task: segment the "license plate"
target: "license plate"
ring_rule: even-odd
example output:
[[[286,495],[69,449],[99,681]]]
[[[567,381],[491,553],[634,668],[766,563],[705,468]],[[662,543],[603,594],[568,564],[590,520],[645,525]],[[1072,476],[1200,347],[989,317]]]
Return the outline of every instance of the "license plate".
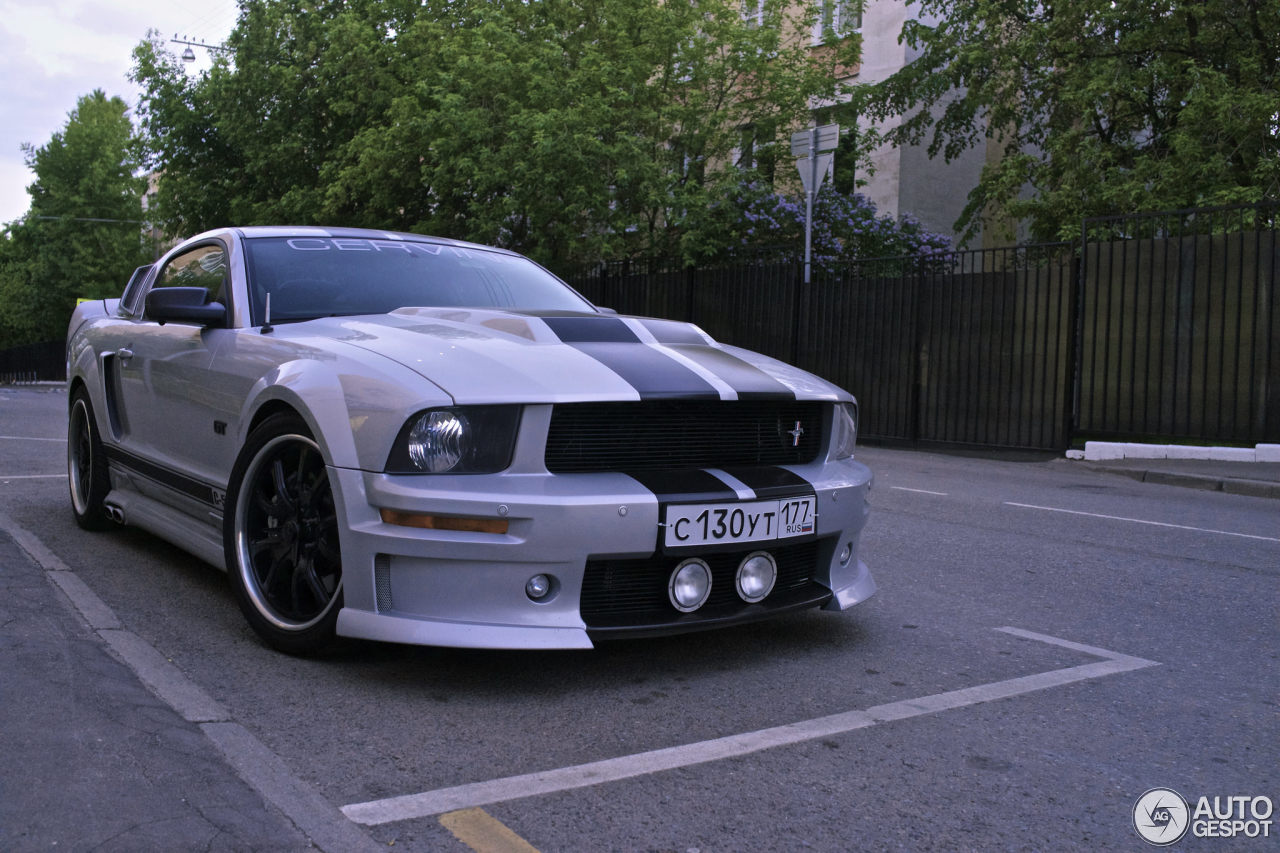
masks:
[[[814,495],[786,499],[725,503],[671,505],[666,508],[664,543],[666,547],[682,547],[768,541],[812,534],[815,530],[816,502]]]

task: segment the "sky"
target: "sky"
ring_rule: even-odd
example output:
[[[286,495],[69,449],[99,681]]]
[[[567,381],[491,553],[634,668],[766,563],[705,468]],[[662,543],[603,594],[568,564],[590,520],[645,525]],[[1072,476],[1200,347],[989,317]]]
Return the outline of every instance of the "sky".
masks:
[[[0,0],[0,225],[22,218],[30,207],[26,189],[35,179],[25,165],[22,143],[43,147],[55,133],[63,129],[79,97],[100,88],[136,107],[139,91],[129,79],[133,48],[154,28],[166,39],[177,38],[216,44],[224,41],[236,22],[236,0],[7,0]],[[208,67],[208,51],[196,48],[197,60],[188,67],[189,74]],[[178,54],[185,48],[181,45],[169,45]]]

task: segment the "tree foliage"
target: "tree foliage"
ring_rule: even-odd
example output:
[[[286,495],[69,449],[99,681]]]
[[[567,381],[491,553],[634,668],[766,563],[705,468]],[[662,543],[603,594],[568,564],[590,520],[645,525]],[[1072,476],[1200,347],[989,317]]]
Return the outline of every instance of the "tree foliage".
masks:
[[[157,38],[136,49],[134,75],[145,91],[140,111],[153,167],[163,174],[157,204],[167,228],[183,234],[218,225],[264,223],[339,224],[412,230],[509,246],[549,263],[643,251],[670,251],[678,236],[670,228],[688,208],[706,203],[707,184],[749,134],[757,163],[767,163],[794,128],[808,119],[810,103],[835,94],[835,66],[856,54],[856,39],[836,51],[811,51],[803,17],[784,26],[784,16],[797,14],[786,0],[766,0],[764,27],[743,18],[740,0],[673,3],[660,0],[347,0],[246,0],[224,56],[209,73],[190,80]]]
[[[150,259],[143,237],[142,197],[146,180],[138,177],[139,151],[126,103],[99,90],[80,98],[64,127],[42,147],[24,146],[28,166],[37,177],[28,189],[32,202],[26,219],[8,225],[0,242],[0,347],[62,338],[76,299],[118,296],[134,268]]]
[[[1273,0],[1053,0],[916,0],[920,19],[907,21],[901,36],[919,57],[881,84],[863,89],[863,108],[874,118],[902,120],[886,136],[895,145],[928,141],[930,154],[951,158],[986,139],[1003,149],[1003,156],[990,159],[957,227],[972,233],[986,218],[1027,219],[1036,238],[1059,239],[1078,236],[1082,216],[1254,201],[1280,195],[1280,4]]]

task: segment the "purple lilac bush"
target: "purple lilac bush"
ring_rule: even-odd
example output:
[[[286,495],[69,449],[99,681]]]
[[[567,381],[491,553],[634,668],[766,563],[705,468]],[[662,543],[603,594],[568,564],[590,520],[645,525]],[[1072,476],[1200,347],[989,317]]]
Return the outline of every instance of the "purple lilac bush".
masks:
[[[686,235],[686,258],[695,263],[730,263],[748,260],[801,261],[804,251],[805,205],[803,195],[779,193],[762,181],[744,180],[724,185]],[[874,203],[860,193],[844,196],[825,184],[815,199],[812,241],[813,263],[828,268],[858,260],[907,256],[918,257],[951,251],[950,237],[929,231],[909,212],[896,219],[878,215]]]

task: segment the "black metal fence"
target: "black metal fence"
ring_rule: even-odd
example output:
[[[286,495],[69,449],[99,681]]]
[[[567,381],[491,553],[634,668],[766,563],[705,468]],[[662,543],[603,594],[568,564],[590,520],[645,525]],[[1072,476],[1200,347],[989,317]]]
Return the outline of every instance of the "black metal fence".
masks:
[[[61,340],[31,344],[0,350],[0,383],[40,381],[64,381],[66,377],[66,365],[65,344]]]
[[[1277,241],[1278,203],[1094,219],[1084,222],[1077,430],[1093,437],[1147,436],[1243,443],[1280,441],[1280,304],[1277,292],[1280,245]]]
[[[763,264],[714,270],[670,270],[635,264],[610,264],[570,282],[592,300],[626,313],[655,315],[694,322],[719,341],[746,347],[795,363],[849,389],[861,401],[861,435],[872,439],[1020,447],[1064,447],[1069,441],[1071,296],[1076,266],[1070,244],[935,254],[926,265],[907,259],[877,259],[838,269],[815,271],[806,286],[798,264]]]
[[[816,273],[806,287],[798,265],[764,263],[724,269],[672,269],[635,262],[609,264],[569,280],[590,299],[621,311],[692,321],[723,342],[749,347],[795,363],[850,389],[862,403],[862,435],[870,439],[1061,450],[1080,438],[1245,443],[1280,441],[1280,309],[1276,292],[1280,253],[1277,237],[1277,203],[1250,206],[1087,220],[1081,242],[947,253],[927,259],[880,259]]]

